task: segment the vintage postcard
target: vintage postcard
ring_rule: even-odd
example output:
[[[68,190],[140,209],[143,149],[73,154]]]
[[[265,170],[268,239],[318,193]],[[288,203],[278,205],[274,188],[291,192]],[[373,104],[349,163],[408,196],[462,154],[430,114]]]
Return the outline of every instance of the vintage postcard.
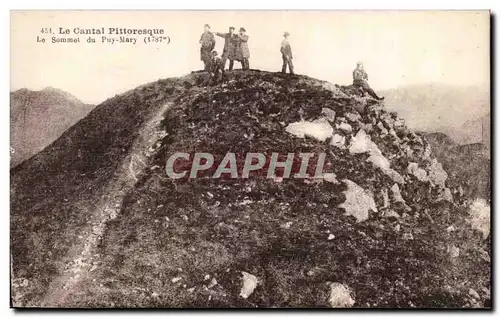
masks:
[[[10,164],[10,228],[11,306],[15,308],[259,308],[491,308],[490,37],[490,11],[11,11]]]

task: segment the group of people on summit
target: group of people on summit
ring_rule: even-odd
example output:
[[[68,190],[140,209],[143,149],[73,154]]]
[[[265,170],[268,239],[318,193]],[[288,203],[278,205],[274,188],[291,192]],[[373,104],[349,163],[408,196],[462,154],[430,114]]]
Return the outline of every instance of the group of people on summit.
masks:
[[[235,60],[241,63],[243,69],[249,69],[249,63],[250,53],[248,45],[248,35],[246,35],[246,30],[242,26],[239,30],[239,33],[235,33],[235,28],[230,26],[228,33],[224,33],[216,32],[215,34],[210,31],[210,27],[207,23],[204,27],[204,32],[201,36],[199,43],[201,44],[200,53],[200,57],[203,62],[205,67],[205,71],[210,71],[213,66],[219,66],[214,64],[218,54],[214,50],[216,42],[214,35],[224,38],[224,47],[222,55],[219,62],[222,64],[222,69],[224,69],[227,60],[229,59],[229,70],[233,69]]]
[[[229,59],[229,70],[233,70],[234,64],[234,60],[240,62],[244,71],[250,68],[249,64],[250,52],[248,44],[249,38],[244,27],[240,28],[238,33],[235,33],[235,28],[231,26],[226,34],[218,32],[212,33],[210,29],[210,25],[205,24],[203,33],[200,38],[199,43],[201,44],[200,51],[200,58],[204,65],[204,70],[210,74],[210,78],[217,81],[223,77],[226,63]],[[363,63],[358,61],[356,69],[353,72],[353,85],[378,100],[383,100],[385,97],[379,97],[368,84],[368,76],[363,67]],[[288,67],[290,74],[294,74],[293,56],[291,46],[288,40],[290,33],[284,32],[280,50],[282,57],[282,73],[286,73]],[[221,58],[219,58],[218,53],[214,50],[216,43],[215,35],[224,38],[224,46]]]

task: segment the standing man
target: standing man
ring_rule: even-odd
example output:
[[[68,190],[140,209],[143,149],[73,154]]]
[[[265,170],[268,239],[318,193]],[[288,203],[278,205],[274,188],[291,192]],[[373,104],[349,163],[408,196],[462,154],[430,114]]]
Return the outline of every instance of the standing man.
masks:
[[[246,33],[246,29],[243,27],[241,27],[238,34],[236,40],[237,38],[236,54],[235,59],[241,62],[242,66],[243,69],[248,70],[249,68],[249,60],[250,54],[248,45],[248,41],[249,37]]]
[[[283,35],[284,38],[281,44],[281,48],[280,50],[282,54],[283,63],[282,68],[282,73],[286,73],[287,66],[287,64],[290,71],[290,74],[294,74],[294,69],[292,61],[293,58],[292,53],[291,47],[289,43],[288,38],[290,34],[286,31]]]
[[[382,100],[385,98],[383,97],[379,97],[368,84],[367,82],[368,78],[368,76],[363,67],[363,63],[358,61],[356,69],[353,72],[353,85],[357,87],[361,88],[371,96],[376,99],[378,100]]]
[[[225,68],[225,65],[228,58],[229,60],[229,70],[232,70],[234,65],[235,52],[237,43],[236,36],[234,33],[235,29],[235,28],[231,26],[228,33],[222,33],[216,32],[216,35],[224,38],[225,39],[223,51],[221,59],[222,61],[223,68]]]
[[[200,51],[200,57],[204,64],[204,70],[208,72],[210,67],[211,53],[215,46],[215,38],[212,32],[210,32],[210,25],[206,24],[204,26],[204,32],[201,36],[199,43],[201,44]]]

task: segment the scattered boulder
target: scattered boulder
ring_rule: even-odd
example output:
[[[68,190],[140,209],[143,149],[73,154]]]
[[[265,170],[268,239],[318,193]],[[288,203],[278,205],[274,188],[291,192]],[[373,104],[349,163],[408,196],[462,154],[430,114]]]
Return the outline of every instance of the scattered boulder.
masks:
[[[389,189],[391,190],[392,200],[395,202],[399,202],[406,203],[401,194],[400,191],[399,187],[397,183],[396,183]]]
[[[253,292],[257,286],[258,282],[258,281],[257,277],[251,274],[246,272],[242,272],[243,278],[243,285],[240,291],[240,296],[245,299],[247,299]]]
[[[388,191],[385,187],[384,189],[382,189],[380,193],[381,193],[382,198],[383,202],[383,204],[382,208],[387,208],[391,205],[390,204],[389,198]]]
[[[337,125],[337,128],[341,130],[346,133],[351,134],[353,130],[351,125],[345,122],[341,122],[341,123]]]
[[[408,173],[413,175],[420,181],[425,182],[429,181],[429,178],[426,171],[418,166],[418,163],[412,162],[411,161],[408,165],[407,170]]]
[[[367,220],[369,216],[369,211],[378,212],[371,192],[365,190],[352,181],[346,179],[342,181],[347,185],[347,190],[344,192],[346,197],[346,201],[338,206],[346,210],[345,215],[351,215],[356,218],[357,222],[361,222]]]
[[[361,117],[358,113],[345,113],[344,116],[347,120],[353,123],[354,123],[358,122]]]
[[[480,297],[478,293],[478,292],[471,288],[470,290],[469,288],[469,295],[474,298],[476,299],[480,299]]]
[[[381,136],[387,135],[389,133],[387,129],[386,129],[382,123],[382,122],[379,121],[376,126],[377,126],[377,127],[380,131]]]
[[[389,218],[396,218],[396,219],[400,218],[400,215],[394,211],[392,210],[388,210],[384,212],[384,217]]]
[[[355,302],[351,295],[352,293],[349,287],[345,285],[340,283],[335,282],[328,284],[330,288],[330,295],[328,299],[329,305],[333,308],[348,308],[353,306]]]
[[[215,287],[218,283],[216,279],[214,278],[212,278],[212,279],[207,287],[208,288],[210,289],[211,288]]]
[[[338,134],[334,134],[330,142],[330,144],[337,147],[341,149],[343,149],[345,148],[345,144],[346,140],[345,136],[343,136]]]
[[[332,109],[325,107],[323,108],[322,109],[322,113],[329,122],[334,122],[336,113]]]
[[[334,183],[338,183],[338,179],[337,181],[336,176],[334,173],[324,173],[323,175],[323,179],[327,182]]]
[[[182,280],[182,277],[175,277],[171,279],[172,284],[173,283],[177,283]]]
[[[489,236],[491,227],[490,220],[490,207],[484,199],[477,199],[469,206],[469,214],[470,218],[468,220],[472,227],[474,229],[482,233],[483,240]]]
[[[460,251],[458,247],[454,246],[450,246],[448,250],[450,254],[451,259],[452,258],[456,258],[459,257],[460,253]]]
[[[434,184],[438,185],[444,188],[448,176],[446,172],[443,168],[441,163],[439,163],[436,158],[432,159],[431,164],[428,169],[428,174],[429,178],[433,183]]]
[[[441,201],[453,202],[453,196],[450,189],[446,187],[441,189],[438,197],[436,201],[438,202]]]

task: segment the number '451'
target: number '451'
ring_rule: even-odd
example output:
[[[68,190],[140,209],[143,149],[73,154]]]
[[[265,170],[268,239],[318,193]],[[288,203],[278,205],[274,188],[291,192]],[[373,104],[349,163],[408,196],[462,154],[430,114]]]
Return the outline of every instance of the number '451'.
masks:
[[[52,32],[51,28],[42,28],[41,31],[42,34],[48,33],[52,33]]]

